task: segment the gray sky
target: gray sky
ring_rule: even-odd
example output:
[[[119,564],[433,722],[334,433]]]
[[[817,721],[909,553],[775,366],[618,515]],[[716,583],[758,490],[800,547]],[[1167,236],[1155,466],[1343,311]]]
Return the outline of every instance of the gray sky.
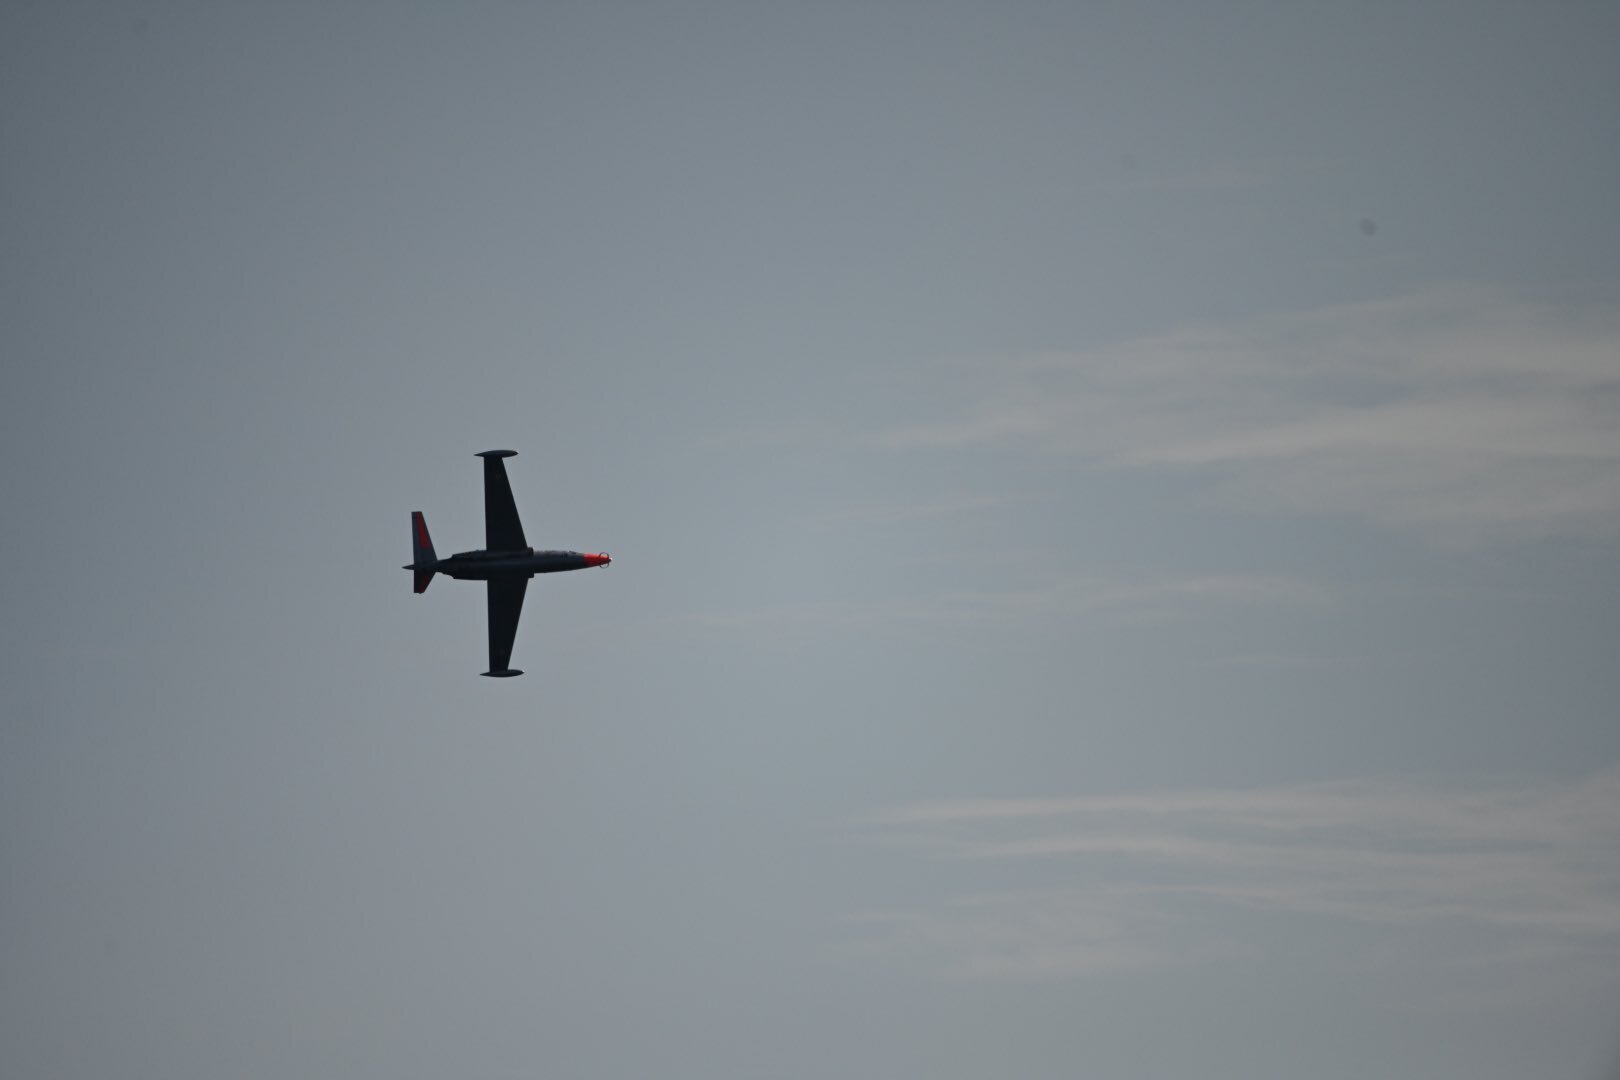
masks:
[[[1056,4],[10,4],[0,38],[0,496],[8,510],[0,569],[0,1071],[9,1077],[1058,1078],[1596,1078],[1620,1056],[1620,673],[1620,217],[1620,13],[1612,4]],[[410,594],[407,512],[424,509],[441,552],[480,543],[479,450],[502,446],[535,543],[614,553],[612,568],[536,582],[513,655],[525,679],[486,681],[482,590],[446,580]]]

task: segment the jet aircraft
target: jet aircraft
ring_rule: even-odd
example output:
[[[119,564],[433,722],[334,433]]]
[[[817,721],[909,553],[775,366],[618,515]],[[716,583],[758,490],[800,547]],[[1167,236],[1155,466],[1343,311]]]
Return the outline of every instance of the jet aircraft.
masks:
[[[481,674],[493,677],[513,677],[524,673],[508,665],[529,579],[534,575],[603,566],[612,562],[608,554],[555,550],[537,551],[527,545],[503,460],[516,454],[513,450],[490,450],[477,454],[484,462],[486,549],[461,552],[440,560],[435,554],[422,511],[412,512],[413,562],[403,568],[414,572],[414,592],[424,593],[436,573],[459,579],[483,580],[487,583],[489,670]]]

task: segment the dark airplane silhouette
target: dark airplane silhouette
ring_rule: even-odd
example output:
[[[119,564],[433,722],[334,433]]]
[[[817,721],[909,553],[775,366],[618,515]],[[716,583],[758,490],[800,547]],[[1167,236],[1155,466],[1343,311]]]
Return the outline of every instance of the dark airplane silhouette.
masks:
[[[535,575],[606,565],[612,561],[607,554],[551,550],[537,551],[527,545],[503,460],[517,453],[511,450],[492,450],[479,453],[484,465],[486,549],[458,553],[441,560],[435,554],[422,511],[412,512],[413,563],[403,567],[415,572],[414,592],[424,593],[436,572],[457,579],[483,580],[487,582],[489,659],[490,669],[481,674],[494,677],[511,677],[524,673],[508,666],[529,578]]]

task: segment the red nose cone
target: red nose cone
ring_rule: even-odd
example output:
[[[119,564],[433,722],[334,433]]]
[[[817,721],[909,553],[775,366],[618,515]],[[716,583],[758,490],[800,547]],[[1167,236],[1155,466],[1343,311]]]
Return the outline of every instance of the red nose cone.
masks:
[[[587,566],[592,567],[604,565],[611,563],[611,557],[605,553],[588,553],[583,556]]]

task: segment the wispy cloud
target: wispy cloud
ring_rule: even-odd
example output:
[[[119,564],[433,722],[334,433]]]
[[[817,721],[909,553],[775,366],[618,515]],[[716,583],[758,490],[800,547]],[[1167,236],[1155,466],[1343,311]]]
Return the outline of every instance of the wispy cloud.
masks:
[[[1019,441],[1107,468],[1201,470],[1228,499],[1259,507],[1353,514],[1454,537],[1487,531],[1535,535],[1611,531],[1620,526],[1620,300],[1612,296],[1562,303],[1538,301],[1483,287],[1433,289],[1399,299],[1339,306],[1225,326],[1207,326],[1072,354],[1047,354],[995,361],[979,368],[973,402],[951,419],[896,427],[881,438],[890,447],[971,446]]]
[[[1261,188],[1275,183],[1279,174],[1279,166],[1273,162],[1223,162],[1202,169],[1170,174],[1144,175],[1135,181],[1135,186],[1149,190],[1174,191],[1198,191]]]
[[[1126,154],[1117,161],[1121,174],[1117,186],[1149,192],[1180,192],[1237,191],[1266,188],[1306,175],[1323,171],[1324,163],[1316,159],[1293,156],[1274,156],[1237,159],[1209,160],[1199,163],[1167,163],[1141,159],[1136,154]]]
[[[911,598],[829,600],[696,612],[681,617],[685,623],[712,627],[811,626],[841,626],[912,621],[942,624],[1005,622],[1022,619],[1083,616],[1119,624],[1159,623],[1189,619],[1238,606],[1308,605],[1322,601],[1329,593],[1323,586],[1285,575],[1241,574],[1207,574],[1132,578],[1072,575],[1053,578],[1028,588],[999,590],[959,590]]]
[[[983,494],[959,493],[930,499],[874,501],[849,504],[819,516],[819,520],[867,525],[882,525],[971,514],[1003,507],[1015,501],[1014,497],[1003,494]]]
[[[1072,885],[965,891],[924,908],[867,915],[872,947],[911,953],[943,972],[962,976],[1045,977],[1183,962],[1236,947],[1229,914],[1235,909],[1322,917],[1353,925],[1393,927],[1444,924],[1490,928],[1504,948],[1567,950],[1570,939],[1620,946],[1620,767],[1571,783],[1434,785],[1407,780],[1368,780],[1243,790],[1196,790],[1062,798],[961,800],[912,804],[885,811],[866,823],[883,842],[1010,879],[1067,870]]]

